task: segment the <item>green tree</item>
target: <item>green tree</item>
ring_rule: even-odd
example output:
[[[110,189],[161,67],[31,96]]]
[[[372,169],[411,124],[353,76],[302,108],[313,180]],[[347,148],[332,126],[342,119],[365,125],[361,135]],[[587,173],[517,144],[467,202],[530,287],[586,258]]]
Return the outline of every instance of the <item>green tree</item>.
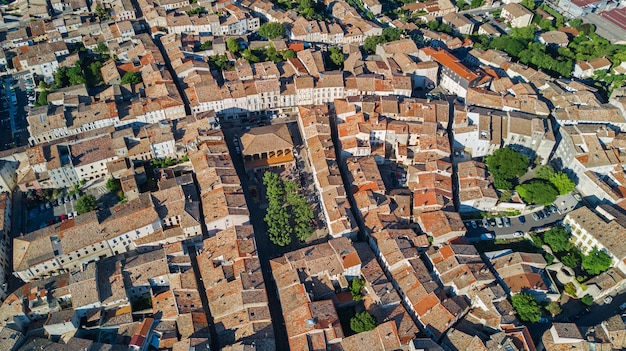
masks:
[[[240,50],[240,45],[237,39],[233,38],[228,38],[226,41],[226,45],[228,50],[232,53],[238,53]]]
[[[210,41],[205,41],[199,46],[199,50],[202,51],[204,51],[212,48],[212,42]]]
[[[545,308],[553,317],[560,314],[562,311],[558,302],[554,301],[552,301],[546,305]]]
[[[286,49],[286,50],[281,51],[281,56],[286,60],[290,58],[296,58],[297,56],[298,55],[294,51],[290,49]]]
[[[555,257],[551,254],[546,252],[544,255],[544,259],[546,260],[546,264],[549,265],[551,265],[554,261]]]
[[[129,71],[124,74],[121,79],[121,85],[130,84],[134,85],[142,82],[142,78],[141,74],[142,73]]]
[[[613,261],[610,255],[603,251],[594,248],[589,254],[582,257],[582,268],[588,273],[593,275],[597,275],[609,269],[612,265]]]
[[[260,62],[260,59],[251,49],[247,48],[242,51],[242,58],[243,58],[249,63],[255,63]]]
[[[594,301],[593,297],[589,295],[586,295],[581,298],[581,302],[588,306],[592,306]]]
[[[109,12],[99,4],[95,7],[96,16],[101,20],[99,21],[106,21],[111,19],[111,16]]]
[[[376,48],[377,45],[384,42],[383,41],[382,36],[378,36],[374,35],[375,36],[370,36],[366,38],[363,45],[363,49],[369,52],[375,52]]]
[[[99,53],[100,54],[108,54],[110,51],[108,46],[103,42],[99,42],[95,50],[95,52]]]
[[[492,155],[487,156],[485,162],[490,172],[497,178],[508,181],[515,179],[521,176],[526,172],[529,162],[528,158],[520,153],[510,148],[507,147],[496,150]]]
[[[282,62],[283,60],[282,56],[280,55],[272,43],[271,45],[266,48],[264,53],[267,60],[275,62],[275,63]]]
[[[577,289],[575,285],[571,282],[568,282],[564,287],[564,291],[571,296],[576,297],[577,295]]]
[[[535,323],[539,321],[541,317],[541,309],[539,305],[536,301],[533,296],[527,293],[519,293],[512,296],[511,299],[512,305],[516,311],[522,321],[526,321]]]
[[[189,16],[197,14],[200,14],[204,12],[205,8],[201,6],[187,11],[186,10],[186,14]]]
[[[363,288],[365,285],[365,280],[358,277],[353,279],[350,285],[350,292],[354,300],[355,301],[359,301],[363,298],[361,292]]]
[[[570,235],[566,229],[562,227],[554,227],[544,233],[544,242],[549,245],[554,252],[563,252],[568,250],[570,246],[570,242],[569,239]]]
[[[82,214],[90,212],[96,209],[97,205],[95,197],[92,195],[82,195],[77,201],[74,207],[76,210],[78,214]]]
[[[291,244],[291,229],[289,221],[289,214],[285,208],[277,204],[270,203],[267,209],[266,215],[264,219],[268,226],[269,239],[273,243],[280,246],[285,246]]]
[[[39,94],[36,101],[34,105],[37,106],[46,106],[48,105],[48,101],[47,97],[48,95],[48,91],[46,90],[42,90]]]
[[[279,22],[267,22],[260,26],[258,30],[258,34],[263,37],[270,40],[278,38],[283,37],[285,32],[285,29],[283,24]]]
[[[572,268],[576,268],[581,264],[582,260],[582,255],[578,249],[574,248],[572,248],[567,255],[562,257],[561,261],[564,265],[569,267]]]
[[[535,171],[535,176],[540,179],[549,180],[555,173],[555,172],[552,166],[548,165],[541,166],[543,167],[538,168],[536,172]]]
[[[575,184],[573,180],[566,174],[562,172],[558,172],[553,175],[549,178],[550,183],[557,189],[560,195],[563,195],[569,193],[575,189]]]
[[[484,5],[484,0],[471,0],[470,8],[476,8],[480,7]]]
[[[341,68],[345,59],[344,55],[341,49],[338,47],[332,46],[334,47],[330,47],[329,52],[330,50],[330,57],[331,61],[338,67]]]
[[[393,41],[400,40],[402,36],[402,30],[395,28],[391,27],[387,27],[383,29],[382,33],[382,37],[385,42],[389,42]]]
[[[532,11],[533,10],[535,9],[535,4],[534,0],[522,0],[520,4],[525,7]]]
[[[90,79],[92,84],[90,85],[95,86],[99,85],[104,82],[102,76],[101,71],[102,63],[99,61],[95,61],[89,64]]]
[[[86,82],[83,70],[81,66],[80,65],[80,61],[77,61],[74,66],[68,69],[67,74],[67,75],[69,79],[69,84],[72,85],[77,85],[82,84]]]
[[[548,205],[554,202],[558,195],[558,192],[554,186],[550,183],[540,179],[536,179],[518,186],[515,189],[523,200],[527,203],[533,203],[537,204]]]
[[[350,327],[354,332],[359,333],[372,330],[376,328],[377,324],[376,319],[370,314],[366,311],[355,314],[355,316],[350,319]]]
[[[538,248],[540,248],[543,246],[544,242],[542,238],[535,232],[531,232],[530,235],[532,241],[534,246]]]
[[[121,184],[120,180],[114,178],[110,178],[106,181],[105,185],[106,189],[111,193],[115,193],[121,190]]]

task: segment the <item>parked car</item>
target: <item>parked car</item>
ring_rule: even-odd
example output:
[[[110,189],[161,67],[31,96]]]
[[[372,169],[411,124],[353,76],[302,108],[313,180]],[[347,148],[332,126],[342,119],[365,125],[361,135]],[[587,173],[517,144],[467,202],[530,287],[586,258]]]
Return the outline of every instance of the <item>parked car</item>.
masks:
[[[68,219],[72,219],[74,217],[73,212],[69,212],[71,213],[68,213],[67,217]]]
[[[48,209],[52,208],[51,207],[51,203],[49,202],[45,204],[45,208]]]
[[[604,303],[606,304],[610,304],[613,300],[614,299],[610,296],[608,296],[604,299]]]
[[[473,229],[477,229],[477,225],[475,221],[470,221],[470,225],[471,225]]]
[[[539,217],[537,213],[535,212],[532,213],[532,218],[536,221],[540,220],[539,219]]]
[[[621,311],[622,311],[626,310],[626,302],[622,304],[619,306],[619,307]]]
[[[511,226],[510,219],[507,217],[506,217],[502,220],[504,221],[504,225],[505,227],[509,227]]]
[[[64,202],[66,203],[70,200],[69,196],[66,195],[64,198]]]
[[[523,216],[519,216],[518,219],[521,224],[525,224],[526,222],[526,220],[525,216],[521,215]]]
[[[494,220],[496,220],[497,227],[501,228],[503,227],[503,223],[502,218],[498,217]]]
[[[491,218],[490,217],[489,222],[491,226],[496,226],[496,222],[495,218]]]
[[[495,239],[495,235],[493,233],[489,232],[490,233],[485,233],[481,234],[480,239],[483,240],[493,240]]]
[[[546,208],[545,207],[542,211],[546,218],[549,218],[551,216],[551,212]]]
[[[538,211],[536,212],[535,212],[539,218],[540,219],[544,219],[545,217],[545,216],[543,212],[544,211]]]
[[[483,227],[488,228],[489,226],[489,221],[486,219],[484,218],[482,219]]]
[[[544,317],[541,317],[539,321],[539,323],[549,323],[549,322],[548,318]]]
[[[523,237],[524,235],[525,234],[521,231],[516,231],[513,235],[513,237],[517,238],[519,237]]]
[[[557,206],[556,206],[553,204],[548,207],[549,210],[552,214],[557,213]]]

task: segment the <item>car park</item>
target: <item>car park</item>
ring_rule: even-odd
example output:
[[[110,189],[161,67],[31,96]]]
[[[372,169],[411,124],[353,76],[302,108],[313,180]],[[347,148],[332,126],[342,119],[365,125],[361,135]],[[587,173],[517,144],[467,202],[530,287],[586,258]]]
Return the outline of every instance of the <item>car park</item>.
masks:
[[[504,218],[503,219],[504,225],[505,227],[509,227],[511,226],[510,219],[506,217]]]
[[[513,237],[517,238],[518,237],[523,237],[524,235],[525,234],[521,231],[516,231],[513,235]]]
[[[503,223],[502,218],[498,217],[494,220],[496,220],[497,227],[501,228],[503,227]]]

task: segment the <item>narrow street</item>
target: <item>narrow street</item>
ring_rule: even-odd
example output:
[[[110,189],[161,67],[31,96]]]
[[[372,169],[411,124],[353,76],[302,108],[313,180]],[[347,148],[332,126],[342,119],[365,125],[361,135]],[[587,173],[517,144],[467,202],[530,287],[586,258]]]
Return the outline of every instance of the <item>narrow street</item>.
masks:
[[[244,168],[243,161],[236,151],[232,142],[233,137],[240,129],[223,129],[224,136],[229,148],[233,163],[240,179],[246,200],[250,213],[250,223],[254,228],[257,253],[261,265],[268,301],[268,305],[273,324],[275,341],[277,350],[288,350],[289,346],[280,301],[277,294],[278,290],[272,276],[269,260],[280,255],[282,250],[279,251],[277,246],[270,241],[267,232],[267,227],[263,219],[265,212],[259,205],[255,203],[249,190],[250,185],[258,185],[254,179],[250,179]]]
[[[187,245],[187,250],[189,255],[196,280],[197,285],[200,298],[202,302],[204,311],[207,319],[209,329],[211,349],[219,350],[219,344],[217,334],[212,316],[210,310],[206,294],[206,290],[203,282],[201,276],[198,264],[196,251],[195,246],[191,245]]]

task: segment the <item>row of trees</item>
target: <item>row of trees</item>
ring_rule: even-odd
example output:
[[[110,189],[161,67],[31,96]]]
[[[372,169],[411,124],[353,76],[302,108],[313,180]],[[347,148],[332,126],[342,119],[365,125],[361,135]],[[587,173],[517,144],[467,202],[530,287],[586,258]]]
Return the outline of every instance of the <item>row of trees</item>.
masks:
[[[313,211],[302,194],[297,193],[297,185],[290,181],[282,181],[277,174],[270,172],[265,172],[263,182],[266,188],[266,193],[269,204],[264,219],[268,226],[269,239],[275,244],[281,246],[290,245],[294,232],[297,239],[303,241],[310,237],[313,233],[312,223],[314,216]]]

